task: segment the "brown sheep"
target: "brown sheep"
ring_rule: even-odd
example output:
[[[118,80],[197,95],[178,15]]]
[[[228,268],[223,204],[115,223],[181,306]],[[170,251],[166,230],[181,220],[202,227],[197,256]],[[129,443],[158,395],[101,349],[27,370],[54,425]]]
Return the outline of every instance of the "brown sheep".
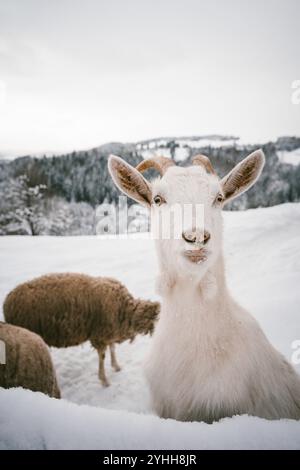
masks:
[[[0,386],[6,388],[21,387],[35,391],[39,391],[56,398],[60,398],[60,392],[58,387],[55,373],[50,354],[46,345],[40,336],[25,329],[2,322],[0,322],[0,343],[1,349],[0,372]]]
[[[129,339],[133,340],[136,335],[152,333],[160,308],[160,303],[133,298],[125,286],[115,279],[102,277],[94,277],[82,274],[65,273],[45,275],[20,285],[10,292],[4,301],[4,315],[7,322],[27,328],[39,334],[49,346],[65,347],[78,345],[88,340],[97,351],[99,356],[99,378],[104,386],[110,385],[105,374],[104,363],[106,347],[110,346],[111,364],[116,371],[121,370],[116,359],[114,343],[120,343]]]

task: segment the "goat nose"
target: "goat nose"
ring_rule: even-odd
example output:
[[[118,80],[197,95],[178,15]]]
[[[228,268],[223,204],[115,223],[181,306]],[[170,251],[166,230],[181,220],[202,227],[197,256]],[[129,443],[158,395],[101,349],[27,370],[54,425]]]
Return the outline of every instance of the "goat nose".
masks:
[[[185,241],[189,243],[193,243],[197,242],[205,244],[209,241],[210,237],[210,233],[209,232],[205,230],[204,233],[197,230],[188,230],[190,231],[186,231],[182,232],[182,237]]]
[[[187,232],[182,232],[182,236],[185,241],[189,243],[195,243],[196,241],[196,232],[194,231],[185,231]]]

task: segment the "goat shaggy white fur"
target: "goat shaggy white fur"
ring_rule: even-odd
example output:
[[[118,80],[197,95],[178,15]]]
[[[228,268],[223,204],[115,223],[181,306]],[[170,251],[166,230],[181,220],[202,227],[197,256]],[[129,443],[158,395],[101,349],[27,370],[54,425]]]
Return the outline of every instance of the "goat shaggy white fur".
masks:
[[[160,317],[154,333],[152,347],[146,365],[146,372],[150,387],[155,411],[162,417],[187,421],[198,420],[210,423],[223,417],[245,413],[269,419],[285,418],[300,419],[300,379],[292,367],[280,353],[273,348],[254,318],[231,298],[226,283],[222,247],[222,219],[221,210],[225,203],[250,188],[259,176],[264,164],[264,154],[258,149],[240,163],[221,181],[214,172],[208,159],[203,156],[196,156],[193,167],[183,168],[176,167],[162,157],[155,158],[141,164],[136,168],[141,171],[153,166],[161,171],[162,177],[151,184],[135,169],[118,157],[110,156],[109,168],[114,181],[121,190],[137,201],[151,208],[152,213],[162,215],[173,205],[202,204],[204,208],[204,227],[193,217],[188,226],[183,224],[181,239],[158,239],[156,243],[161,273],[158,284],[163,299]]]

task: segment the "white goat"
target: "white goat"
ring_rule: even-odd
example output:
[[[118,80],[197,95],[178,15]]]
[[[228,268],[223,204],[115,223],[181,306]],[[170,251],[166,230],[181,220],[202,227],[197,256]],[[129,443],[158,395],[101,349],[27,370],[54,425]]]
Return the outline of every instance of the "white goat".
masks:
[[[163,157],[155,157],[140,163],[136,169],[117,156],[110,156],[109,170],[117,186],[127,195],[150,208],[153,213],[162,213],[175,204],[202,204],[204,208],[204,226],[197,226],[194,217],[191,227],[184,226],[181,239],[160,239],[156,241],[161,273],[159,284],[162,297],[161,315],[155,330],[152,346],[146,366],[146,374],[149,382],[154,408],[159,416],[187,421],[196,420],[210,423],[223,417],[243,413],[271,419],[284,418],[300,419],[300,379],[292,367],[279,352],[274,349],[253,317],[232,299],[226,285],[222,247],[222,217],[221,210],[225,203],[242,193],[252,186],[260,175],[265,160],[262,150],[257,150],[242,161],[226,176],[220,180],[215,173],[208,158],[202,155],[195,156],[192,167],[176,167],[171,160]],[[162,177],[151,184],[140,174],[151,166],[160,171]]]

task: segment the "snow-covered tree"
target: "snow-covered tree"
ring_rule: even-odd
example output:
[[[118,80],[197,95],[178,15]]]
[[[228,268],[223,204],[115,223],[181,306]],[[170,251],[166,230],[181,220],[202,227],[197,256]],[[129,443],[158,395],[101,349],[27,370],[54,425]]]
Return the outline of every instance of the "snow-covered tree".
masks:
[[[10,233],[20,233],[30,235],[37,235],[42,234],[45,226],[44,199],[44,194],[46,189],[45,185],[40,184],[30,187],[27,175],[22,175],[14,179],[10,179],[6,184],[2,185],[1,192],[1,196],[5,201],[4,207],[7,210],[1,211],[1,217],[0,222],[2,232],[9,234]]]

